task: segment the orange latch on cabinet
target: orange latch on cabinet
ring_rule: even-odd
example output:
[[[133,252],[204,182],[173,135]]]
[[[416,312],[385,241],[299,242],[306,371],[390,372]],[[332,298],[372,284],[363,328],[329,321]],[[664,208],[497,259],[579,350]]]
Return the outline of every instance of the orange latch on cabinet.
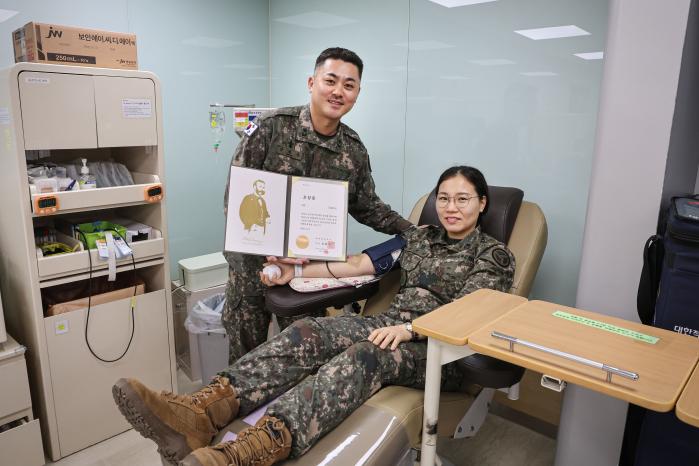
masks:
[[[157,184],[146,187],[144,191],[144,197],[146,201],[151,203],[160,202],[164,196],[164,192],[162,184]]]

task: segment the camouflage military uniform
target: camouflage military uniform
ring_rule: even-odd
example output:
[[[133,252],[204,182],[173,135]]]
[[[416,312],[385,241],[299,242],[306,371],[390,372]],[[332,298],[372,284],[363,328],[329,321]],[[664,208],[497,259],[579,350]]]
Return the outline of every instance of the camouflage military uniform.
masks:
[[[239,396],[241,416],[278,396],[267,410],[267,414],[284,420],[293,437],[292,457],[302,455],[321,437],[336,426],[383,386],[396,385],[424,388],[427,346],[425,340],[401,343],[395,351],[383,350],[366,339],[371,331],[378,328],[404,323],[480,288],[509,291],[514,274],[514,257],[504,246],[478,229],[461,241],[449,240],[442,228],[430,227],[423,229],[412,229],[403,233],[407,245],[401,257],[401,286],[388,311],[382,314],[368,317],[349,316],[343,317],[307,318],[296,322],[276,337],[240,359],[221,374],[229,378]],[[443,367],[443,390],[454,390],[462,383],[461,374],[450,364]]]
[[[393,210],[376,195],[367,152],[358,135],[349,127],[341,123],[336,134],[330,137],[321,136],[313,130],[310,115],[310,106],[281,108],[261,116],[255,121],[257,128],[248,136],[244,136],[237,148],[231,165],[260,169],[283,174],[349,181],[349,212],[357,221],[387,234],[399,233],[409,227],[410,223]],[[230,339],[230,362],[234,361],[266,340],[270,317],[264,306],[264,288],[259,279],[258,273],[262,269],[263,257],[229,253],[225,253],[229,266],[229,280],[226,292],[226,303],[223,313],[223,322]],[[297,319],[278,318],[281,329]],[[227,188],[223,209],[227,209]],[[318,310],[317,315],[322,315],[325,310]]]

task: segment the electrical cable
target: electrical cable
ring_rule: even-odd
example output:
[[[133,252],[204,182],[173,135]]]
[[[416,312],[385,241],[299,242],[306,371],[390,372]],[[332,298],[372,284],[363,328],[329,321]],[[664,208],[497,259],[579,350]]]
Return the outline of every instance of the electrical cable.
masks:
[[[136,265],[133,250],[131,254],[134,275],[133,279],[134,283],[134,292],[130,301],[131,313],[131,334],[127,346],[120,356],[114,359],[105,359],[96,354],[89,342],[88,334],[91,306],[93,264],[92,266],[91,254],[87,239],[84,233],[78,228],[75,229],[82,237],[87,248],[89,264],[88,289],[88,303],[86,319],[84,336],[86,344],[91,354],[100,361],[107,363],[117,362],[123,358],[129,350],[132,343],[135,331],[135,300],[137,293],[137,289],[138,285],[137,281],[138,277],[136,271]],[[107,229],[103,231],[113,231],[128,245],[125,238],[115,229]]]

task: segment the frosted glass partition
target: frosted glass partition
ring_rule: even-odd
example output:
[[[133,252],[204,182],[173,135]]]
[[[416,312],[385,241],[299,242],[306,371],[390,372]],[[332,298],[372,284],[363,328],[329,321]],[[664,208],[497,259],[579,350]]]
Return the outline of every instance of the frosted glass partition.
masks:
[[[503,0],[480,3],[459,0],[363,1],[353,2],[350,9],[345,3],[270,0],[271,74],[271,101],[274,106],[307,102],[305,80],[319,51],[328,46],[340,45],[357,51],[367,64],[360,99],[345,121],[360,133],[371,155],[378,193],[406,216],[419,196],[430,190],[442,170],[454,164],[470,164],[482,169],[491,184],[517,186],[524,190],[525,198],[541,205],[549,223],[549,242],[533,295],[567,304],[574,303],[594,140],[602,60],[579,54],[602,52],[606,38],[608,0]],[[381,237],[365,227],[353,224],[350,229],[350,250],[358,250]],[[560,26],[573,26],[552,31],[579,34],[571,37],[534,40],[514,31]],[[449,8],[442,5],[467,5]]]
[[[369,152],[378,194],[397,211],[401,212],[404,207],[402,201],[405,130],[405,101],[407,49],[394,46],[408,41],[408,10],[406,2],[398,0],[380,1],[357,0],[350,4],[341,2],[289,1],[271,0],[270,5],[271,71],[272,75],[271,102],[273,106],[301,105],[308,102],[307,78],[312,74],[315,60],[318,54],[327,47],[341,46],[356,51],[365,63],[360,95],[354,109],[342,120],[358,132]],[[349,251],[354,252],[379,240],[384,236],[352,221],[349,228]]]
[[[232,130],[233,115],[228,111],[228,125],[219,154],[213,154],[211,133],[208,123],[209,104],[213,102],[230,103],[253,103],[261,107],[269,104],[268,75],[268,2],[243,0],[203,0],[198,2],[155,0],[146,2],[119,0],[110,2],[74,1],[6,0],[1,4],[11,17],[0,24],[0,66],[9,66],[14,62],[10,32],[30,21],[34,21],[135,33],[137,37],[139,69],[155,72],[161,80],[163,96],[166,178],[166,192],[168,204],[169,241],[172,272],[176,271],[178,259],[219,251],[223,246],[224,221],[222,203],[226,173],[232,152],[238,140]]]
[[[412,0],[411,4],[410,53],[408,74],[404,205],[411,205],[418,196],[433,187],[433,181],[444,168],[454,164],[469,164],[482,169],[490,184],[520,187],[525,192],[525,199],[538,203],[547,217],[549,232],[547,249],[533,292],[534,296],[566,304],[574,304],[585,216],[603,60],[580,58],[577,53],[602,52],[606,38],[608,1],[547,0],[513,1],[504,0],[450,8],[425,0]],[[578,36],[534,40],[529,30],[559,26],[576,26],[550,31],[537,31],[541,34],[571,31]]]

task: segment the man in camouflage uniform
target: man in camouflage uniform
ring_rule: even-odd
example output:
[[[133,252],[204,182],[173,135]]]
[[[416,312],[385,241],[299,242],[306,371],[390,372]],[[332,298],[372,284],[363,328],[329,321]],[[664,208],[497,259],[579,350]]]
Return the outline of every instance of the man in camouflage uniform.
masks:
[[[115,387],[115,398],[120,408],[137,430],[158,443],[160,453],[176,458],[188,449],[197,449],[186,457],[181,464],[189,465],[250,464],[252,456],[265,465],[304,454],[317,440],[335,427],[384,385],[397,385],[424,388],[427,343],[409,335],[387,350],[372,336],[381,331],[398,327],[438,307],[481,288],[508,291],[512,283],[515,268],[514,257],[501,243],[475,229],[463,239],[451,239],[442,227],[411,228],[400,236],[407,242],[400,259],[401,286],[388,311],[382,314],[368,317],[352,316],[315,318],[309,317],[294,323],[277,336],[241,358],[225,371],[207,389],[207,400],[192,402],[187,396],[166,406],[162,401],[150,401],[147,409],[139,408],[140,399],[165,400],[169,395],[156,395],[135,381],[120,381]],[[237,441],[204,448],[214,433],[236,417],[245,415],[273,399],[258,424],[241,432]],[[461,376],[452,363],[442,367],[443,390],[456,389],[462,384]],[[185,417],[193,425],[205,425],[201,418],[214,425],[209,432],[201,427],[182,427]],[[168,429],[173,429],[186,440],[173,441]],[[236,396],[239,405],[230,408]],[[141,410],[134,415],[134,406]]]
[[[332,48],[322,52],[317,59],[314,74],[307,82],[311,96],[310,105],[277,109],[261,116],[249,125],[232,159],[232,165],[291,175],[349,181],[348,211],[358,221],[383,233],[396,234],[410,227],[410,223],[384,203],[376,194],[367,151],[356,132],[339,121],[341,117],[352,109],[359,93],[363,65],[360,58],[348,49]],[[264,261],[263,257],[225,252],[229,266],[229,279],[226,291],[226,302],[222,317],[230,342],[230,358],[231,363],[266,340],[271,316],[264,306],[264,287],[257,277]],[[282,329],[298,318],[277,318]],[[223,211],[227,211],[228,203],[226,188]],[[325,314],[320,308],[315,315]]]

